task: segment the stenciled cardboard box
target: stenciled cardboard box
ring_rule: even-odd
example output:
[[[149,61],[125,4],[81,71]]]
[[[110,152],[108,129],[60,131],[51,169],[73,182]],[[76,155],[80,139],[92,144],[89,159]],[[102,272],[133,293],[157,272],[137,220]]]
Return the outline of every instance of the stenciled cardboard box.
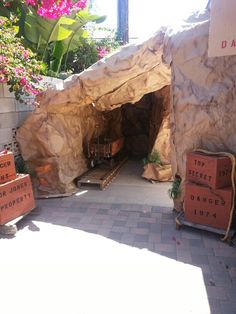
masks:
[[[225,0],[227,1],[219,0],[212,0],[211,3],[210,29],[209,36],[209,41],[208,56],[210,57],[227,56],[236,54],[236,31],[235,33],[236,25],[236,0]]]

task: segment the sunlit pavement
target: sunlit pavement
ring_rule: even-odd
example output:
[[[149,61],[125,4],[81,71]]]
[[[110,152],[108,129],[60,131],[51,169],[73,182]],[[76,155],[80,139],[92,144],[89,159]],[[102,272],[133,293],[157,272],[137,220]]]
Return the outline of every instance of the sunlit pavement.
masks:
[[[82,203],[75,198],[71,198],[40,201],[37,209],[20,222],[18,232],[14,238],[1,238],[0,243],[1,259],[0,263],[1,281],[0,287],[1,305],[1,313],[37,313],[101,314],[132,313],[136,314],[169,313],[191,313],[202,314],[209,313],[236,314],[236,249],[222,242],[217,235],[184,227],[179,231],[175,230],[174,217],[171,209],[140,205]]]

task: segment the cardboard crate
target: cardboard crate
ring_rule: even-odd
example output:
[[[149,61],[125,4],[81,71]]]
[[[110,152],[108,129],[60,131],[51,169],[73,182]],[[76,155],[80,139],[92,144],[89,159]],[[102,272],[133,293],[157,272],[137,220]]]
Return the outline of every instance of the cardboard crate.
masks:
[[[11,152],[5,151],[0,153],[0,184],[16,179],[16,171],[13,153]]]
[[[186,183],[185,188],[184,211],[186,220],[194,223],[208,226],[219,229],[226,229],[229,221],[232,202],[233,191],[231,187],[220,189],[214,190],[206,186],[203,186],[192,183]]]
[[[12,220],[30,211],[35,208],[35,204],[30,176],[23,174],[18,174],[16,179],[1,185],[0,186],[0,225],[3,225]]]
[[[231,178],[232,164],[231,160],[227,157],[213,156],[206,155],[202,153],[193,152],[188,154],[187,153],[186,175],[186,179],[192,182],[201,184],[206,185],[214,189],[216,189],[231,186],[232,184]]]

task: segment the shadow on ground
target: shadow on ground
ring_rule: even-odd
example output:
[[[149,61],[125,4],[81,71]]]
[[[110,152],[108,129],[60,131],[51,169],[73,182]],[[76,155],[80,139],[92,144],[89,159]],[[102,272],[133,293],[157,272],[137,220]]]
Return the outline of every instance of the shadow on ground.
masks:
[[[219,236],[206,232],[185,227],[180,230],[175,229],[174,215],[171,208],[146,205],[129,204],[85,203],[74,202],[73,200],[64,199],[44,200],[39,202],[39,208],[27,216],[18,225],[19,231],[11,243],[16,242],[28,258],[29,252],[34,255],[33,264],[38,264],[54,265],[65,272],[64,264],[74,271],[69,276],[82,276],[82,282],[86,286],[85,293],[79,283],[79,290],[87,302],[89,290],[87,279],[91,282],[90,297],[99,304],[96,313],[121,313],[117,310],[127,313],[198,313],[227,313],[236,314],[236,308],[235,296],[236,290],[236,250],[220,240]],[[81,313],[94,313],[95,309],[92,305],[87,307],[83,300],[81,307]],[[83,269],[87,276],[81,274],[77,267]],[[100,291],[97,293],[94,287]],[[113,301],[116,305],[114,309]]]

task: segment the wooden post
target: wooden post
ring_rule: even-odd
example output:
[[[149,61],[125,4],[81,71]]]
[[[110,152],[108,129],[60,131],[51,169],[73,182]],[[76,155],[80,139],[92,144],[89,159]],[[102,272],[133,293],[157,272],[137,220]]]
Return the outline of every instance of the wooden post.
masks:
[[[118,37],[123,45],[129,42],[129,0],[117,0],[118,2],[118,19],[117,24]]]

